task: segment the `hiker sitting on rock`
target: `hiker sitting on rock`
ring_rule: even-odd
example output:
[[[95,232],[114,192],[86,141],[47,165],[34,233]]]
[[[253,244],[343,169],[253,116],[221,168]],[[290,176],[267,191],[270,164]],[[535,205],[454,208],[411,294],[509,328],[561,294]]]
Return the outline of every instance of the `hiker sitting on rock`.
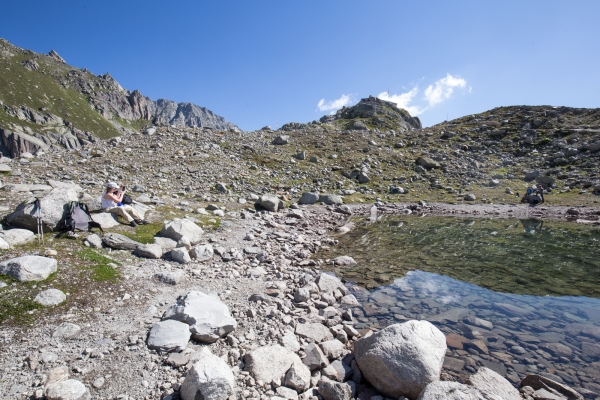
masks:
[[[139,224],[148,224],[148,221],[142,219],[142,217],[137,213],[133,207],[122,203],[125,191],[123,186],[119,187],[115,182],[108,182],[106,189],[101,198],[101,206],[105,212],[109,212],[118,216],[121,216],[130,226],[135,227]]]

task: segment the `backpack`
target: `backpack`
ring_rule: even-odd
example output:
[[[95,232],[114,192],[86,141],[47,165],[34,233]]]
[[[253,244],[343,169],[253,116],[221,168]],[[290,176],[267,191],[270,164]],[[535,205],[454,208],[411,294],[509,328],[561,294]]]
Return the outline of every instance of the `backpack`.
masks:
[[[85,231],[91,231],[92,228],[99,228],[103,234],[103,229],[99,223],[92,220],[88,207],[85,203],[72,201],[68,203],[66,216],[64,224],[67,231],[71,231],[73,234],[76,230]]]
[[[125,205],[131,205],[133,202],[132,198],[128,194],[124,194],[122,199],[121,203]]]

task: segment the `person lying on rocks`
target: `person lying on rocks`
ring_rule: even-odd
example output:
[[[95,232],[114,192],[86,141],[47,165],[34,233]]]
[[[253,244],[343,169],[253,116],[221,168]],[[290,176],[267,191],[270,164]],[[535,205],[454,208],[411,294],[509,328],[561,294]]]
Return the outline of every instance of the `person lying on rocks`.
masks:
[[[103,211],[112,213],[123,218],[130,226],[135,227],[139,224],[148,224],[148,221],[143,219],[142,218],[131,205],[127,205],[122,203],[125,192],[124,186],[119,186],[114,182],[108,182],[106,189],[101,198],[101,204]]]

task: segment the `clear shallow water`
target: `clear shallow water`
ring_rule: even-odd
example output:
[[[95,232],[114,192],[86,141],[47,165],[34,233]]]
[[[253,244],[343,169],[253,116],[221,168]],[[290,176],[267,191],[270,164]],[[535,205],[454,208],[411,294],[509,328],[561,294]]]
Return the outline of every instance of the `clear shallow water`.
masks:
[[[445,371],[462,379],[481,366],[492,368],[515,383],[529,373],[538,373],[574,386],[600,391],[600,250],[598,244],[600,233],[594,228],[570,223],[509,220],[470,220],[454,218],[390,217],[371,224],[365,221],[357,221],[357,229],[339,238],[341,243],[325,256],[350,255],[359,262],[356,267],[332,269],[345,280],[363,306],[354,311],[360,326],[378,328],[412,319],[428,320],[435,324],[447,335],[449,347],[445,363]]]

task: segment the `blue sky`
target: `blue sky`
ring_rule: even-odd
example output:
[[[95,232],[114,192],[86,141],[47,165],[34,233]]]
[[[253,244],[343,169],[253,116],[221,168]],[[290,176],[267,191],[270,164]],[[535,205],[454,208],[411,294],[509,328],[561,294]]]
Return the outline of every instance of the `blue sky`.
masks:
[[[425,126],[500,106],[525,104],[534,105],[544,104],[580,107],[600,107],[600,1],[412,1],[270,1],[137,1],[59,1],[3,0],[0,5],[0,36],[21,47],[45,53],[54,48],[70,64],[99,74],[109,72],[127,89],[137,89],[153,99],[164,98],[180,101],[189,101],[208,108],[246,130],[292,122],[311,122],[345,104],[350,105],[371,94],[398,102],[420,118]]]

